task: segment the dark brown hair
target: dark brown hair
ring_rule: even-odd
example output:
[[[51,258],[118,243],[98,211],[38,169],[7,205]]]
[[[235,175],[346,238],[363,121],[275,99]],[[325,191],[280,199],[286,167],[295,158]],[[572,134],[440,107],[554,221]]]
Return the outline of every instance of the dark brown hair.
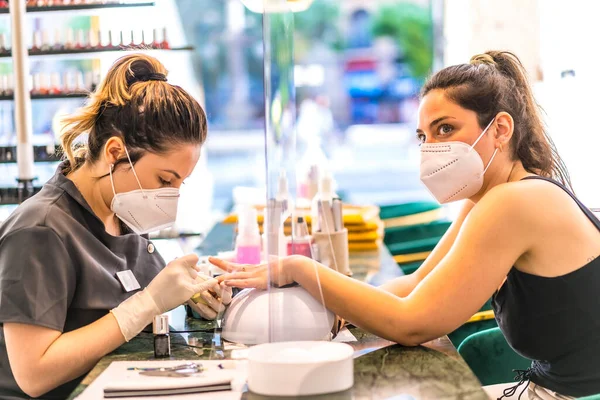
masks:
[[[122,138],[134,163],[147,151],[160,154],[168,150],[170,146],[178,144],[203,144],[207,134],[207,124],[205,112],[197,101],[179,86],[169,84],[166,78],[167,72],[165,68],[156,58],[143,54],[130,54],[117,60],[98,87],[91,95],[86,105],[76,113],[65,118],[61,139],[63,151],[69,162],[66,172],[74,171],[85,162],[93,162],[97,161],[107,140],[115,135]],[[73,145],[77,138],[84,134],[88,134],[87,145]],[[116,163],[126,162],[126,157]]]
[[[541,117],[539,105],[535,101],[524,67],[516,55],[503,51],[489,51],[472,57],[469,64],[463,64],[447,67],[434,74],[423,87],[421,96],[425,96],[429,92],[436,89],[444,90],[446,95],[450,100],[464,108],[473,111],[477,114],[479,126],[483,129],[497,113],[504,111],[510,114],[514,121],[514,131],[510,146],[512,160],[520,160],[527,171],[554,179],[571,188],[570,178],[564,163],[558,154],[555,146],[547,132],[546,127]]]

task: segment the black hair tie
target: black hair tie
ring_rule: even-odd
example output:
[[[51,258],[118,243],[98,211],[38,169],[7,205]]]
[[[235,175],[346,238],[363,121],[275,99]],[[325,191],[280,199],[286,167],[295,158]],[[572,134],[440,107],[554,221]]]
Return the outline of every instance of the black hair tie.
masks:
[[[165,74],[159,73],[148,73],[146,74],[141,74],[132,76],[127,79],[128,86],[129,85],[131,85],[136,82],[157,81],[167,81],[167,78]]]

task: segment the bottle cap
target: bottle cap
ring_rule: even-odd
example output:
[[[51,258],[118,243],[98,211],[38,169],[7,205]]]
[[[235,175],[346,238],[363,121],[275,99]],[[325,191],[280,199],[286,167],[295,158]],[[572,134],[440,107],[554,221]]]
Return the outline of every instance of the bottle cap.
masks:
[[[168,334],[169,332],[169,328],[168,315],[162,314],[163,315],[158,315],[154,317],[153,324],[153,332],[155,335],[162,334]]]

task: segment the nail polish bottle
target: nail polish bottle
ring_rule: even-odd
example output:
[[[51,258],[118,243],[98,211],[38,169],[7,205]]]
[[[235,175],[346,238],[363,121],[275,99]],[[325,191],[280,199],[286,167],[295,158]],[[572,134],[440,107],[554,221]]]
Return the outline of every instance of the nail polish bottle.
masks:
[[[92,81],[92,85],[90,89],[92,92],[95,91],[99,84],[101,79],[100,74],[101,73],[97,70],[94,70],[93,73]]]
[[[78,50],[84,49],[85,47],[85,34],[84,30],[78,30],[77,32],[76,39],[77,37],[76,42],[74,48]]]
[[[114,48],[113,43],[113,37],[112,32],[110,29],[107,34],[107,42],[101,47],[104,48],[110,49]]]
[[[40,81],[41,85],[40,88],[40,92],[42,95],[46,95],[50,94],[51,86],[51,78],[49,73],[45,72],[44,72],[40,74],[41,76]]]
[[[55,34],[53,48],[54,51],[59,51],[63,50],[64,47],[62,41],[62,33],[60,29],[56,29],[55,32]]]
[[[141,42],[138,46],[139,48],[144,49],[148,48],[148,45],[146,45],[145,40],[145,33],[143,29],[142,28],[141,35]]]
[[[83,75],[82,71],[77,71],[75,74],[75,86],[74,91],[78,93],[86,92],[86,88],[85,88]]]
[[[9,5],[7,1],[5,0],[0,0],[0,8],[5,8],[9,7]]]
[[[72,28],[68,28],[66,34],[66,39],[64,44],[64,48],[68,50],[71,50],[75,48],[74,37],[74,32]]]
[[[45,0],[38,0],[36,6],[39,7],[43,7],[47,6],[47,1]]]
[[[51,81],[50,94],[54,95],[58,95],[62,94],[62,86],[61,84],[60,73],[56,72],[53,72],[51,76]]]
[[[5,95],[10,96],[12,96],[14,93],[14,76],[11,72],[10,74],[6,74],[7,80],[7,81],[5,89]]]
[[[96,32],[97,43],[96,44],[96,49],[100,49],[104,48],[103,43],[103,37],[101,29]]]
[[[74,86],[72,82],[72,75],[71,71],[65,71],[63,75],[63,93],[67,94],[71,94],[74,90]]]
[[[33,41],[32,46],[30,50],[32,53],[36,53],[40,51],[41,47],[41,32],[40,32],[36,30],[36,31],[33,32]]]
[[[92,71],[86,71],[84,75],[84,85],[86,90],[88,91],[92,91],[93,81],[93,75]]]
[[[158,28],[154,28],[153,31],[153,39],[151,45],[152,49],[156,49],[160,48],[160,43],[158,39]]]
[[[33,95],[39,95],[41,94],[40,90],[41,84],[41,78],[39,73],[37,73],[33,75],[33,83],[31,93]]]
[[[119,46],[122,48],[124,48],[125,47],[123,31],[120,31],[120,42]]]
[[[37,5],[37,0],[28,0],[26,6],[29,7],[36,7]]]
[[[6,39],[6,35],[7,34],[4,33],[0,34],[0,54],[6,54],[9,52]]]
[[[96,31],[90,29],[85,32],[86,34],[86,44],[85,48],[90,49],[94,49],[97,47],[97,43],[98,41],[96,35]]]
[[[134,39],[134,32],[132,29],[130,32],[130,42],[128,46],[128,47],[132,48],[136,48],[135,42]]]
[[[170,49],[170,45],[167,36],[167,29],[165,26],[163,29],[163,40],[160,47],[164,49]]]
[[[299,216],[292,222],[293,235],[288,243],[287,250],[287,255],[302,255],[309,258],[312,258],[312,238],[308,232],[308,229],[304,217]]]
[[[43,30],[41,36],[42,34],[42,40],[40,50],[43,52],[47,52],[51,50],[50,40],[49,35],[47,30]]]
[[[153,325],[154,343],[154,352],[155,358],[167,358],[171,356],[170,340],[168,319],[168,315],[159,315],[154,317]]]
[[[6,89],[8,84],[6,75],[1,75],[0,78],[0,96],[6,96]]]

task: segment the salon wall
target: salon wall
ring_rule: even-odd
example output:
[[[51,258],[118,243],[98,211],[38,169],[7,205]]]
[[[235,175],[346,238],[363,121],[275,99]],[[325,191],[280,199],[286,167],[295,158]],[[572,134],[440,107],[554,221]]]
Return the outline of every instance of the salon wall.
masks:
[[[600,138],[590,117],[597,113],[599,103],[596,93],[600,86],[597,77],[597,68],[600,58],[595,41],[600,32],[596,19],[600,11],[600,2],[580,0],[444,0],[444,26],[443,33],[444,65],[467,62],[472,55],[491,49],[500,49],[512,51],[519,56],[526,68],[533,84],[536,99],[543,109],[549,132],[570,172],[575,192],[588,207],[600,207],[600,188],[594,173],[600,169],[600,158],[597,150],[600,146]]]
[[[542,80],[541,63],[540,31],[541,27],[539,0],[445,0],[444,5],[444,65],[450,65],[467,62],[472,55],[492,49],[510,50],[518,55],[534,80]]]

